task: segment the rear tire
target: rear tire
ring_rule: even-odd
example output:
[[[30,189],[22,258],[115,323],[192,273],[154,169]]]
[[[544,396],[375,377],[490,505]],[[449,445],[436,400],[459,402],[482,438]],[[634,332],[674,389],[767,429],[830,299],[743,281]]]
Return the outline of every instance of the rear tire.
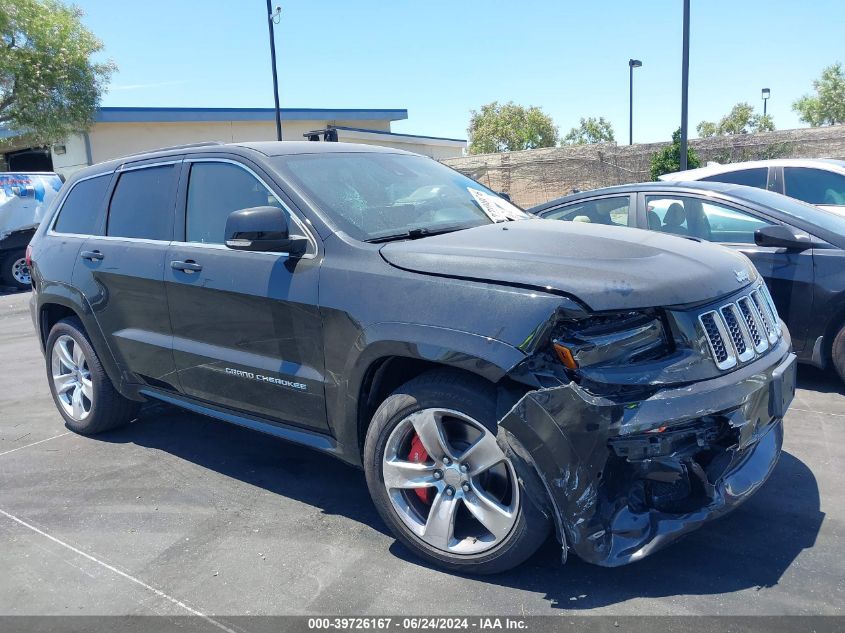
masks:
[[[80,434],[91,435],[121,426],[133,419],[139,407],[138,403],[128,400],[117,392],[105,371],[79,319],[75,317],[70,317],[57,322],[51,330],[46,343],[47,376],[54,401],[68,428]]]
[[[15,288],[19,290],[27,290],[31,288],[31,279],[29,267],[26,263],[26,259],[25,250],[16,250],[5,253],[0,259],[0,275],[4,284]]]
[[[378,511],[398,539],[420,558],[451,571],[479,574],[499,573],[521,564],[541,546],[548,536],[552,524],[524,488],[526,480],[536,476],[532,466],[523,462],[512,450],[503,451],[497,441],[496,394],[494,387],[482,379],[453,370],[434,370],[415,378],[398,389],[379,406],[367,431],[364,453],[364,466],[369,490]]]
[[[832,344],[831,354],[833,364],[841,380],[845,381],[845,326],[843,326],[836,335]]]

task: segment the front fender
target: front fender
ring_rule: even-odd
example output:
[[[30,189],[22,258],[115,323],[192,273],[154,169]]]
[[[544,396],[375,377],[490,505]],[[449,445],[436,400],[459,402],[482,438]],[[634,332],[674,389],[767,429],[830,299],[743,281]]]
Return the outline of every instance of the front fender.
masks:
[[[360,466],[360,455],[351,447],[358,447],[358,423],[360,390],[370,368],[382,358],[397,357],[426,361],[471,372],[496,383],[525,358],[525,354],[516,348],[499,340],[462,331],[436,326],[397,322],[385,322],[371,325],[361,330],[357,339],[351,344],[343,366],[327,371],[326,393],[329,418],[339,445],[343,448],[345,460]]]
[[[492,338],[458,330],[438,326],[393,322],[375,324],[364,329],[355,343],[347,360],[346,375],[362,377],[365,370],[376,359],[386,356],[401,356],[434,362],[466,370],[479,375],[493,382],[498,381],[526,357],[524,353],[511,345]]]

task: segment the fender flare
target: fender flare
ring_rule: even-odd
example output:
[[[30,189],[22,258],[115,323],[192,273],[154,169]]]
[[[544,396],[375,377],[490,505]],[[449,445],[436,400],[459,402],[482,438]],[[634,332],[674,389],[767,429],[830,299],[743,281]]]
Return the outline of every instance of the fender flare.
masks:
[[[493,383],[497,382],[525,358],[525,354],[516,348],[499,340],[463,331],[436,326],[399,322],[384,322],[368,326],[362,330],[357,340],[352,344],[344,366],[334,375],[344,380],[327,382],[327,404],[330,422],[344,459],[356,465],[361,466],[359,446],[359,396],[362,385],[373,364],[384,358],[395,357],[414,359],[460,369],[476,374]]]
[[[68,285],[54,283],[42,285],[36,296],[35,309],[33,316],[42,351],[46,353],[45,344],[49,334],[42,320],[45,309],[50,305],[57,305],[69,309],[80,319],[105,371],[112,383],[119,391],[123,392],[123,374],[119,367],[88,302],[79,290]]]

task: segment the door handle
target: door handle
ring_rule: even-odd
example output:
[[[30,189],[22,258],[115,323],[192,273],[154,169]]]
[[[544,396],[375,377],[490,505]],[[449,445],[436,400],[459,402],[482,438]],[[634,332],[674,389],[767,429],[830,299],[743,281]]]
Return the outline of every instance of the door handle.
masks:
[[[192,260],[187,260],[185,261],[171,261],[171,268],[182,271],[186,273],[191,273],[198,272],[202,270],[202,265],[199,264]]]
[[[82,251],[80,254],[80,258],[91,261],[99,261],[104,259],[104,255],[98,250],[92,251]]]

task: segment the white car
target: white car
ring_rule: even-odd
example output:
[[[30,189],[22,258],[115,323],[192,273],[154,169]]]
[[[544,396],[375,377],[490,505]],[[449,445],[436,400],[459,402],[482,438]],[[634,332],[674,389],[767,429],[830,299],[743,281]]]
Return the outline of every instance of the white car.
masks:
[[[777,192],[815,205],[841,215],[845,215],[845,161],[829,159],[775,159],[727,164],[711,164],[706,167],[663,175],[659,179],[667,181],[712,181],[750,186]]]
[[[60,176],[51,172],[1,172],[0,177],[0,287],[9,286],[22,290],[29,289],[31,282],[30,273],[25,254],[29,242],[50,204],[63,184]]]

